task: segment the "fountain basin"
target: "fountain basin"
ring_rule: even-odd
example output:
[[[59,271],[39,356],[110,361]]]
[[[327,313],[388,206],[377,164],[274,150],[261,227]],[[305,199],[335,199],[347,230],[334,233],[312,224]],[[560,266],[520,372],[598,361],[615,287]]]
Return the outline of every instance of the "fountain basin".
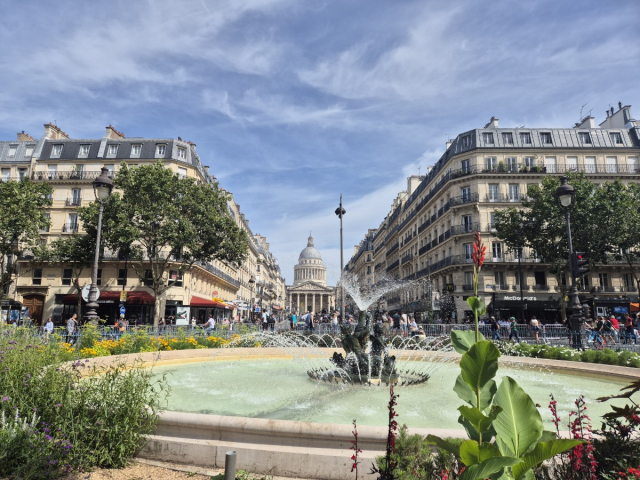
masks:
[[[139,454],[143,458],[174,461],[205,466],[223,466],[225,452],[230,449],[238,450],[238,468],[260,473],[308,478],[340,479],[352,478],[350,461],[351,419],[358,418],[358,429],[365,461],[362,471],[368,471],[369,460],[383,451],[386,441],[386,427],[378,425],[365,425],[356,411],[344,421],[325,423],[198,414],[194,413],[165,412],[162,416],[156,433]],[[139,358],[150,365],[155,363],[158,368],[174,368],[178,365],[198,362],[205,366],[226,363],[264,362],[269,359],[275,362],[291,361],[300,369],[297,381],[314,384],[305,374],[306,366],[299,355],[292,353],[291,349],[263,348],[245,349],[222,349],[163,352],[159,355],[150,353],[94,359],[95,363],[104,365],[123,360],[128,361]],[[500,357],[501,366],[526,365],[562,372],[569,372],[601,382],[605,375],[609,388],[603,394],[613,393],[626,382],[640,378],[640,371],[632,368],[539,359]],[[431,433],[446,437],[465,437],[461,429],[410,428],[410,432],[424,435]],[[410,389],[420,389],[427,391],[434,385],[432,381],[439,375],[437,371],[433,378],[423,386],[399,388],[399,406],[403,405]],[[305,349],[304,356],[321,358],[325,362],[335,349]],[[413,420],[400,412],[399,423],[414,425]],[[455,402],[445,409],[455,415],[455,408],[462,403],[457,397]],[[400,358],[407,355],[415,356],[415,352],[393,351]],[[271,389],[278,389],[276,376],[270,376]],[[379,389],[357,386],[356,388],[370,393]],[[460,358],[456,353],[439,354],[452,359]],[[591,411],[594,426],[600,423]],[[541,413],[546,416],[546,398]],[[437,355],[426,351],[423,355]],[[456,374],[451,376],[452,383]]]

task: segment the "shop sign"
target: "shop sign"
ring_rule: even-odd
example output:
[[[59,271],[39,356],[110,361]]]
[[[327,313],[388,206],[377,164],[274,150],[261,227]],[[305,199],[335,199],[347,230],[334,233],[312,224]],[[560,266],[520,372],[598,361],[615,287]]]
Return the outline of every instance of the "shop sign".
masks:
[[[507,301],[522,301],[524,297],[524,301],[537,301],[537,297],[533,296],[529,296],[521,297],[517,295],[507,296],[506,295],[500,299],[498,300]]]

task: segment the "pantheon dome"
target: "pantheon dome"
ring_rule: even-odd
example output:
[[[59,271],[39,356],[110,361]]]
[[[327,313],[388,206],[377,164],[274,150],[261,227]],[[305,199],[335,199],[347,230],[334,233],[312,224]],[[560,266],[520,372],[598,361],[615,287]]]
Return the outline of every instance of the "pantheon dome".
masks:
[[[326,286],[326,267],[323,263],[320,252],[314,247],[313,237],[309,236],[307,245],[301,252],[299,256],[298,263],[294,268],[294,286],[299,285],[304,282],[311,281],[322,286]]]

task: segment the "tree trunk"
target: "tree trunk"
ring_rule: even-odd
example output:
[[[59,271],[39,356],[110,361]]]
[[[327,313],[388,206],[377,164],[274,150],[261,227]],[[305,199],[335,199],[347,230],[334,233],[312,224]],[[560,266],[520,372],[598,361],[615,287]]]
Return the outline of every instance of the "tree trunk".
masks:
[[[82,299],[81,290],[79,286],[79,281],[77,278],[74,283],[77,293],[77,309],[76,311],[79,324],[81,321],[82,323]]]

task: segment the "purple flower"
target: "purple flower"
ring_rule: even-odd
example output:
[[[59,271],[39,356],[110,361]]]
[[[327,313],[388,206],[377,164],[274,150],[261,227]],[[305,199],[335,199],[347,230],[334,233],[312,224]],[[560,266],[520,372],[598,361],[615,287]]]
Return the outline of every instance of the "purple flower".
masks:
[[[2,399],[3,402],[5,402],[9,401],[9,397],[8,396],[4,396]]]
[[[63,405],[61,404],[56,404],[53,406],[57,407],[61,407]]]

